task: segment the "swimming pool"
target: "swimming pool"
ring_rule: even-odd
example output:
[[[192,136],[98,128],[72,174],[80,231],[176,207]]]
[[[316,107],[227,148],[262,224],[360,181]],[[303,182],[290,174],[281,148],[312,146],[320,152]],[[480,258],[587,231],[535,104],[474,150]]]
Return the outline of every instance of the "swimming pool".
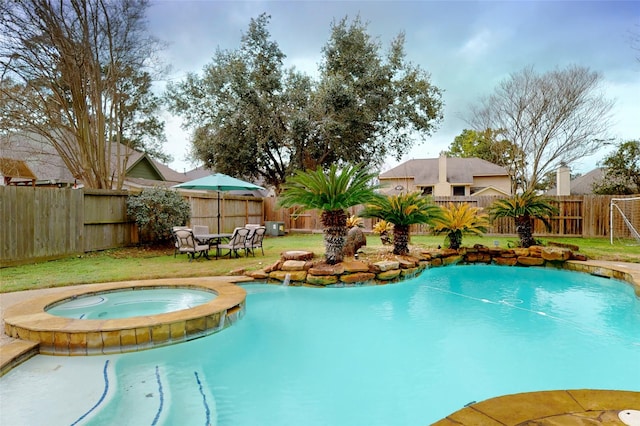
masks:
[[[550,389],[589,388],[640,390],[640,372],[636,366],[640,355],[640,303],[628,284],[589,275],[535,268],[503,268],[491,266],[432,268],[413,280],[393,285],[350,288],[315,289],[251,284],[243,286],[248,292],[246,317],[223,332],[186,343],[143,352],[104,357],[68,358],[37,356],[1,378],[2,424],[115,424],[322,425],[399,425],[428,424],[472,402],[503,394]]]

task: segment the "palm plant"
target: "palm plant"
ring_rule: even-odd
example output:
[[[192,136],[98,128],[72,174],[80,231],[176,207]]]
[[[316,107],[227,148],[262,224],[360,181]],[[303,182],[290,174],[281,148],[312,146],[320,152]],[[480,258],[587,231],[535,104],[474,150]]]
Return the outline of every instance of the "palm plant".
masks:
[[[393,224],[393,253],[399,255],[406,255],[410,252],[408,246],[409,240],[410,225],[422,223],[430,224],[433,220],[439,216],[440,210],[432,201],[430,197],[424,197],[418,192],[411,193],[402,193],[397,195],[389,196],[378,195],[367,204],[364,210],[360,212],[360,217],[376,217]]]
[[[445,245],[452,249],[457,249],[461,247],[463,235],[468,234],[473,234],[480,235],[485,232],[489,225],[488,216],[480,212],[480,208],[474,207],[467,203],[457,205],[450,202],[447,207],[442,206],[442,216],[434,222],[434,232],[437,234],[446,234]]]
[[[516,225],[516,231],[519,237],[521,247],[527,248],[536,243],[533,237],[533,219],[536,218],[542,221],[549,230],[551,226],[549,220],[551,216],[558,213],[558,209],[552,204],[552,200],[543,196],[535,194],[531,189],[521,194],[515,194],[509,198],[497,200],[493,202],[489,209],[492,218],[513,217]]]
[[[282,207],[300,206],[303,210],[314,209],[323,210],[320,219],[324,228],[325,254],[326,262],[330,264],[340,263],[343,259],[343,249],[347,232],[347,214],[345,210],[350,207],[368,202],[373,197],[376,186],[371,183],[377,174],[360,165],[350,165],[340,170],[334,163],[326,173],[320,167],[314,171],[299,171],[285,182],[281,196],[278,204]]]

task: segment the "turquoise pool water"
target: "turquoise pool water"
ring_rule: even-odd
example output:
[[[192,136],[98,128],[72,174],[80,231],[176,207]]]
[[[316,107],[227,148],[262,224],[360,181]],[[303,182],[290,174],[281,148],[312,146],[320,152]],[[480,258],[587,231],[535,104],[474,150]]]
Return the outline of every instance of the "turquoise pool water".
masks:
[[[223,332],[182,344],[118,356],[85,358],[73,367],[76,357],[64,361],[52,357],[37,356],[0,379],[0,400],[4,401],[0,419],[12,424],[12,416],[31,411],[23,400],[37,401],[38,408],[47,403],[47,397],[19,387],[26,379],[46,384],[49,377],[69,377],[71,369],[87,368],[77,380],[88,382],[83,391],[92,395],[83,398],[77,389],[48,395],[66,408],[63,413],[54,414],[55,401],[46,408],[50,424],[272,425],[424,425],[438,420],[469,403],[504,394],[553,389],[592,388],[640,391],[640,302],[628,284],[589,275],[544,269],[483,266],[432,268],[411,281],[386,286],[319,289],[252,284],[244,286],[248,292],[246,316]]]
[[[205,291],[179,288],[152,288],[148,289],[123,290],[79,297],[57,305],[47,310],[50,314],[67,318],[82,319],[104,319],[127,318],[146,315],[154,315],[191,308],[212,300],[216,297],[215,293]]]

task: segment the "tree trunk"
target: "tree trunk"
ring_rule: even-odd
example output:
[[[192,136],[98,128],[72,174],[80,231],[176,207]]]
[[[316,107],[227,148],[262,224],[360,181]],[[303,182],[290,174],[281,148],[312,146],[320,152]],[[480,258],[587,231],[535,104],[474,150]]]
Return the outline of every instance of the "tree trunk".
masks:
[[[409,225],[394,225],[394,231],[393,246],[394,244],[393,254],[400,255],[408,255],[409,253],[408,243],[409,243]]]
[[[519,237],[520,241],[522,247],[527,248],[535,244],[535,240],[532,235],[533,234],[531,217],[527,215],[528,216],[518,216],[516,219],[516,230]]]
[[[456,250],[460,248],[462,241],[462,232],[459,230],[458,230],[450,232],[447,236],[447,238],[449,242],[449,246],[448,248]]]
[[[343,258],[343,250],[347,233],[347,228],[346,224],[347,220],[347,216],[344,210],[339,210],[323,211],[321,217],[321,221],[324,227],[325,256],[327,264],[334,264],[342,262]]]

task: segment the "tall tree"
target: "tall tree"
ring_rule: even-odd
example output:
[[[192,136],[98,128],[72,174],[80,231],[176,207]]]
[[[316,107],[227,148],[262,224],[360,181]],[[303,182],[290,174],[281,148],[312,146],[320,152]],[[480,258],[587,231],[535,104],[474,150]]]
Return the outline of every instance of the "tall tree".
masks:
[[[602,80],[601,75],[584,67],[572,66],[562,70],[550,71],[540,75],[531,68],[526,68],[512,75],[498,85],[493,94],[480,102],[472,111],[470,122],[479,131],[489,128],[502,129],[504,138],[514,144],[523,155],[514,162],[517,184],[523,191],[534,187],[547,172],[558,168],[561,163],[569,164],[602,148],[606,141],[613,103],[603,97],[599,90]]]
[[[202,77],[191,73],[184,81],[168,85],[167,98],[172,112],[182,115],[185,127],[193,130],[194,154],[209,167],[234,176],[260,178],[277,188],[296,170],[326,169],[333,164],[364,163],[379,165],[389,153],[399,157],[413,145],[413,137],[429,135],[440,121],[442,105],[440,90],[431,84],[425,71],[404,61],[404,39],[401,34],[392,43],[387,58],[380,54],[381,46],[367,32],[367,28],[357,19],[350,23],[345,19],[333,25],[330,39],[325,48],[318,81],[292,69],[286,70],[283,64],[285,56],[267,30],[270,16],[263,14],[251,21],[238,49],[230,51],[217,50],[211,63],[205,67]]]
[[[605,157],[600,166],[605,168],[605,174],[602,180],[594,183],[594,192],[598,194],[625,195],[636,194],[640,194],[640,141],[634,141],[632,140],[619,144],[616,150]]]
[[[149,77],[144,70],[148,68],[149,60],[159,47],[158,42],[146,34],[145,13],[148,6],[147,0],[68,0],[62,1],[40,0],[16,0],[0,3],[0,53],[1,75],[11,78],[12,84],[0,84],[3,106],[8,104],[9,110],[3,114],[3,124],[12,123],[5,131],[22,130],[40,135],[57,150],[71,172],[91,188],[121,188],[124,178],[127,150],[120,144],[111,142],[142,141],[133,129],[144,120],[135,114],[147,116],[154,108],[146,109],[155,102],[144,80]],[[161,125],[157,122],[153,127],[161,133]]]
[[[413,146],[415,139],[430,135],[436,128],[442,118],[441,91],[430,83],[428,74],[419,67],[406,61],[404,47],[404,34],[400,33],[390,44],[386,57],[381,54],[382,45],[367,32],[367,26],[358,17],[350,22],[346,17],[332,24],[330,39],[323,49],[323,60],[320,66],[320,79],[313,100],[314,129],[303,148],[307,160],[302,166],[325,166],[334,162],[362,162],[379,166],[389,154],[398,160]]]
[[[216,50],[212,63],[205,66],[203,77],[190,73],[185,80],[178,83],[170,83],[167,87],[167,94],[170,110],[181,115],[185,126],[194,130],[193,143],[194,156],[216,171],[239,177],[261,179],[278,187],[292,171],[288,168],[292,153],[290,139],[291,119],[301,107],[306,107],[311,85],[309,79],[291,70],[284,70],[283,62],[285,56],[276,42],[271,40],[267,27],[270,16],[263,14],[251,20],[247,33],[242,35],[240,48],[233,51]]]

